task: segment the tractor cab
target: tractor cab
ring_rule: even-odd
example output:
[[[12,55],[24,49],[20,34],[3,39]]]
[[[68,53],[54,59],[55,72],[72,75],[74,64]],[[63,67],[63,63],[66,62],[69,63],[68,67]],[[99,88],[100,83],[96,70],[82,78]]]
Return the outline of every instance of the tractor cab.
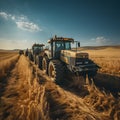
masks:
[[[38,55],[42,50],[43,52],[43,48],[44,44],[33,44],[32,48],[33,54]]]
[[[60,54],[61,50],[71,50],[71,42],[73,42],[75,41],[71,38],[67,38],[59,37],[55,36],[55,37],[50,39],[48,42],[49,44],[50,42],[51,48],[51,54],[52,58],[60,58]]]

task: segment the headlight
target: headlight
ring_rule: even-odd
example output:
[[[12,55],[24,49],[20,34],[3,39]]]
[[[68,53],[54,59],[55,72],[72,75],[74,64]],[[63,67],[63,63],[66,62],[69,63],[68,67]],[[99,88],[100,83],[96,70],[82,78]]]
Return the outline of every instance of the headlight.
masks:
[[[77,53],[76,58],[83,58],[83,56],[78,54]]]
[[[85,61],[85,64],[88,64],[88,61]]]
[[[76,62],[76,64],[83,64],[83,62]]]

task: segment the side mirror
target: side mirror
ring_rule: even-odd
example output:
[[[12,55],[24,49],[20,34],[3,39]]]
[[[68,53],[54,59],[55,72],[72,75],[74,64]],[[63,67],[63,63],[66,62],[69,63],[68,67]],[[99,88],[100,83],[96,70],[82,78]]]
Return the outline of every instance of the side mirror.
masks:
[[[80,47],[80,42],[78,42],[78,47]]]

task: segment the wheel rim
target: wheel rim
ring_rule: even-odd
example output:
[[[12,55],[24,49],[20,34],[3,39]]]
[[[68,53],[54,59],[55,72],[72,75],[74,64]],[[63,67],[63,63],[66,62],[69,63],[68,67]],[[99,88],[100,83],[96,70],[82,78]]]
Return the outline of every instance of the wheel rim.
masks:
[[[55,71],[53,65],[50,65],[49,70],[49,75],[52,81],[54,81],[55,77]]]

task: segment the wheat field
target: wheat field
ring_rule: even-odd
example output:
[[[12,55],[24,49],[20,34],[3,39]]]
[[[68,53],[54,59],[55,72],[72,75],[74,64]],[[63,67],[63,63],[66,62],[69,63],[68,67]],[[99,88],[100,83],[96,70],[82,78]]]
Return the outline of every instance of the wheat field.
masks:
[[[120,77],[120,57],[119,52],[120,48],[112,47],[107,47],[103,48],[94,48],[90,49],[86,48],[81,48],[80,51],[88,52],[91,59],[95,61],[101,68],[98,72],[97,76],[96,76],[95,80],[92,80],[92,84],[85,85],[81,85],[83,81],[82,78],[78,78],[69,76],[69,75],[65,78],[67,82],[63,85],[59,85],[52,82],[47,75],[40,70],[33,62],[29,61],[29,59],[23,55],[19,56],[18,53],[6,53],[0,52],[0,67],[0,120],[120,120],[120,104],[119,87],[120,81],[119,83]],[[108,86],[112,85],[113,91],[109,91],[109,86],[107,90],[105,87],[103,88],[100,87],[105,84]],[[115,92],[114,89],[118,89]],[[114,91],[115,95],[112,92]]]
[[[90,58],[94,61],[100,66],[101,66],[100,72],[113,75],[120,76],[120,52],[119,54],[120,50],[120,47],[108,47],[104,48],[98,48],[100,49],[94,48],[90,50],[90,49],[88,50],[82,49],[82,51],[88,52],[90,56]]]

